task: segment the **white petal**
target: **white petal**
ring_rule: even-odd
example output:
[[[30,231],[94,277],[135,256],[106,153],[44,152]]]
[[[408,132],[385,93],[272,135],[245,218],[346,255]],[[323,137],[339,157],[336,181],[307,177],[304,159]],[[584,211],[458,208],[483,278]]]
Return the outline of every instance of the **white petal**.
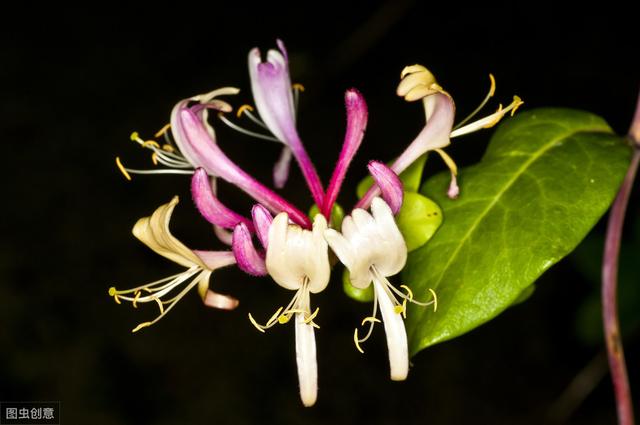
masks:
[[[405,380],[408,374],[408,350],[407,337],[402,315],[395,312],[393,303],[387,291],[381,283],[374,279],[374,287],[383,319],[389,355],[390,369],[390,376],[392,380],[397,381]]]
[[[312,325],[304,323],[304,314],[298,312],[295,316],[296,357],[301,400],[306,407],[314,406],[317,398],[317,370],[316,349],[314,329]]]

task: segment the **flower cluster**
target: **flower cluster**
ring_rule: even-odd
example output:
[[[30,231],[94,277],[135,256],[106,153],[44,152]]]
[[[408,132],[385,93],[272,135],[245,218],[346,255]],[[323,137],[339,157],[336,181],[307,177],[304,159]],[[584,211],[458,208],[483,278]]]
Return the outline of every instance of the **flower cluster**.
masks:
[[[494,125],[509,111],[513,112],[522,102],[516,97],[509,106],[470,124],[466,124],[494,94],[495,84],[493,78],[489,94],[473,114],[454,127],[454,103],[428,70],[420,65],[409,66],[402,72],[397,94],[409,101],[423,100],[426,119],[424,129],[389,166],[377,161],[369,161],[368,169],[375,183],[342,221],[333,219],[334,208],[349,166],[363,140],[368,118],[367,104],[356,88],[347,90],[345,96],[347,122],[343,145],[326,190],[304,147],[296,127],[297,103],[303,86],[291,83],[286,48],[278,39],[278,49],[269,50],[264,61],[258,49],[250,50],[248,61],[252,92],[255,106],[245,105],[237,109],[237,118],[245,117],[257,127],[258,131],[245,129],[227,118],[233,107],[219,97],[238,94],[238,88],[226,87],[179,101],[172,110],[169,124],[155,135],[165,141],[144,140],[135,132],[130,138],[144,148],[151,150],[154,164],[163,166],[151,170],[127,169],[118,157],[115,162],[128,180],[132,174],[186,174],[191,176],[191,191],[194,203],[201,215],[214,226],[214,233],[227,248],[219,251],[191,250],[170,233],[169,225],[178,197],[159,207],[151,216],[138,220],[133,229],[134,235],[155,252],[187,269],[181,273],[128,290],[108,289],[117,304],[127,300],[135,307],[141,303],[154,302],[161,312],[154,320],[141,323],[132,332],[154,324],[195,286],[205,305],[226,310],[236,309],[239,301],[209,288],[211,274],[217,269],[232,265],[253,276],[268,276],[280,286],[295,293],[290,302],[276,311],[266,323],[260,325],[249,312],[249,321],[261,332],[294,319],[296,356],[301,398],[305,406],[313,406],[317,397],[317,371],[315,333],[318,310],[312,308],[311,295],[321,293],[329,284],[331,273],[330,248],[348,270],[351,283],[355,288],[364,289],[373,284],[373,312],[361,324],[370,326],[365,336],[360,339],[357,328],[354,333],[355,347],[362,352],[361,344],[371,335],[375,323],[383,322],[387,340],[391,379],[404,380],[408,373],[409,360],[407,337],[404,324],[407,303],[436,306],[435,292],[431,291],[432,300],[425,303],[416,301],[410,288],[404,284],[397,288],[387,279],[403,270],[407,259],[407,246],[395,218],[403,203],[403,185],[398,175],[427,151],[436,151],[451,170],[450,198],[459,196],[456,163],[443,151],[452,138]],[[292,158],[297,163],[307,184],[318,213],[311,218],[277,193],[255,179],[229,158],[218,144],[209,116],[213,110],[221,122],[247,135],[282,143],[282,153],[273,170],[274,187],[281,190],[286,183]],[[217,179],[233,185],[256,201],[249,214],[243,215],[228,208],[217,196]],[[379,308],[382,320],[376,316]]]

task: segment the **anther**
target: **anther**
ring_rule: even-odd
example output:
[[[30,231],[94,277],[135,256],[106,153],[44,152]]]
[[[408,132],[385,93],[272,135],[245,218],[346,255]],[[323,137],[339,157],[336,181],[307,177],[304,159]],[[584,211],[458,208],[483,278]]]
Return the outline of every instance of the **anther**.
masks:
[[[255,320],[251,314],[252,313],[248,313],[248,317],[253,326],[257,328],[261,333],[265,333],[265,331]]]
[[[301,92],[303,92],[305,91],[305,87],[302,84],[298,83],[294,83],[293,85],[292,83],[292,88]]]
[[[429,288],[428,290],[430,291],[433,297],[434,311],[435,312],[437,311],[437,307],[438,303],[437,295],[435,291],[433,289]]]
[[[355,345],[357,349],[360,353],[364,354],[364,350],[361,347],[359,343],[358,333],[358,329],[356,328],[354,331],[354,337],[353,337]]]
[[[239,119],[245,111],[249,111],[251,112],[255,109],[253,107],[247,104],[244,104],[238,109],[236,114]]]
[[[144,322],[140,324],[137,327],[132,330],[132,333],[134,333],[146,327],[148,327],[153,323],[151,322]]]
[[[127,180],[131,181],[132,179],[131,177],[121,162],[119,157],[116,157],[116,164],[119,169],[123,175],[124,175]]]
[[[171,128],[171,124],[169,123],[164,126],[157,132],[155,133],[154,137],[158,138],[159,137],[163,135]]]

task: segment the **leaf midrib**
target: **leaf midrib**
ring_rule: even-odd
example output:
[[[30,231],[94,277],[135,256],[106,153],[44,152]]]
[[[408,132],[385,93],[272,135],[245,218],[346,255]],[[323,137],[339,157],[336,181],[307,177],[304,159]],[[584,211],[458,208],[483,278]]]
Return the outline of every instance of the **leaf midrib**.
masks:
[[[444,276],[462,248],[471,235],[489,212],[500,200],[504,193],[506,193],[515,182],[522,176],[529,166],[540,158],[546,152],[559,142],[572,137],[578,134],[588,132],[598,131],[602,132],[601,128],[598,129],[585,128],[578,130],[572,130],[559,137],[553,139],[546,144],[526,161],[522,165],[513,176],[498,193],[498,194],[488,205],[482,212],[466,233],[456,248],[443,268],[433,288],[436,291]],[[413,341],[415,335],[419,328],[417,325],[412,331],[410,340]],[[425,312],[418,313],[419,317],[414,323],[420,322]]]

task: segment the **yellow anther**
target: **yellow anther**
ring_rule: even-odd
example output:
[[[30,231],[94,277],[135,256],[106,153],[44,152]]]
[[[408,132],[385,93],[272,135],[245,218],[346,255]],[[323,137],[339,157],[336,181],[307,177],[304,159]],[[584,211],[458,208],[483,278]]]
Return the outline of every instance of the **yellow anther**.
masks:
[[[268,321],[266,324],[266,327],[270,327],[278,318],[283,309],[283,307],[280,307],[272,316]]]
[[[265,331],[255,320],[251,314],[252,313],[248,313],[248,317],[253,326],[261,332],[261,333],[265,333]]]
[[[358,335],[358,329],[356,328],[354,332],[354,342],[357,349],[360,353],[364,354],[364,352],[362,348],[360,347]]]
[[[123,175],[124,175],[127,180],[131,181],[132,179],[131,177],[121,162],[119,157],[116,157],[116,164],[119,169]]]
[[[413,293],[411,289],[408,286],[404,285],[400,285],[400,288],[404,289],[407,293],[408,298],[409,296],[409,301],[412,301],[413,299]]]
[[[251,112],[255,109],[251,106],[252,105],[244,104],[239,108],[238,109],[236,114],[239,119],[243,113],[247,110]]]
[[[491,86],[490,91],[488,95],[488,97],[492,97],[495,94],[496,84],[494,76],[490,73],[489,76],[491,82]]]
[[[134,298],[132,301],[132,304],[134,308],[137,308],[137,302],[140,296],[141,296],[141,292],[140,291],[136,291]]]
[[[513,108],[511,111],[510,116],[513,116],[518,108],[524,103],[519,96],[515,95],[513,99]]]
[[[364,318],[361,324],[363,326],[367,323],[381,323],[381,322],[378,318],[371,316]]]
[[[301,92],[303,92],[305,91],[305,87],[300,83],[294,83],[293,85],[292,83],[292,88]]]
[[[430,291],[433,297],[434,308],[434,312],[438,311],[437,310],[438,301],[436,292],[430,288],[428,290]]]
[[[309,317],[304,320],[304,323],[307,324],[308,324],[313,321],[313,320],[317,315],[319,311],[319,306]]]
[[[402,305],[402,314],[404,319],[406,319],[406,311],[407,301],[408,300],[404,299]]]
[[[118,295],[117,294],[113,295],[114,299],[114,300],[117,304],[121,304],[121,300],[120,302]]]
[[[161,315],[164,314],[164,309],[163,302],[157,297],[153,297],[152,299],[158,304]]]
[[[142,143],[142,147],[146,148],[148,147],[152,147],[158,149],[160,149],[160,146],[156,141],[152,140],[147,140]]]
[[[151,322],[144,322],[140,324],[137,327],[132,330],[132,333],[134,333],[146,327],[148,327],[153,323]]]
[[[169,144],[165,144],[162,146],[162,150],[172,153],[175,152],[175,148]]]
[[[171,128],[171,124],[169,123],[164,126],[157,132],[155,133],[154,137],[158,138],[158,137],[162,136]]]
[[[158,164],[157,153],[155,152],[153,152],[151,156],[152,162],[153,162],[155,166],[156,165]]]

